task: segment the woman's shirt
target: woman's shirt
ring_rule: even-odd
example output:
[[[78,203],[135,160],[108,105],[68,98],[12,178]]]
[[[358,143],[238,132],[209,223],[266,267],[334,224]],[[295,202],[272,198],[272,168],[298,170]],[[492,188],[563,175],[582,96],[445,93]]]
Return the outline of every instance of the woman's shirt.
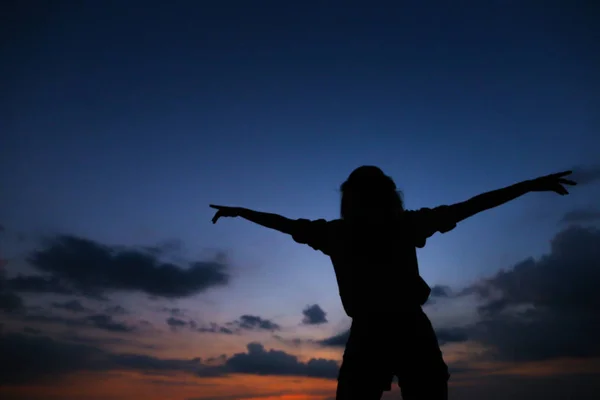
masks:
[[[396,219],[386,221],[354,223],[343,219],[327,221],[323,219],[315,220],[297,219],[292,235],[296,242],[306,244],[330,257],[334,268],[341,300],[346,313],[353,318],[362,315],[386,314],[420,306],[426,302],[430,292],[430,288],[419,275],[416,248],[424,247],[427,239],[436,232],[446,233],[457,226],[448,206],[442,206],[431,209],[427,208],[403,211]]]

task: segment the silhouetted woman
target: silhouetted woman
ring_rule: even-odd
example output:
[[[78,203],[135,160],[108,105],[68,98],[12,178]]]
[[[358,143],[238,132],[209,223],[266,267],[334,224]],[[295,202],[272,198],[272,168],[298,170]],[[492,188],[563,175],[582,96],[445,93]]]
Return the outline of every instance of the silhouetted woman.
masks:
[[[353,320],[338,377],[337,400],[379,400],[384,392],[390,390],[393,376],[397,376],[404,400],[445,400],[447,396],[448,369],[443,359],[432,325],[421,307],[429,297],[430,289],[420,276],[415,249],[424,247],[427,239],[437,232],[445,233],[453,229],[457,223],[484,210],[493,208],[532,191],[552,191],[562,195],[569,194],[563,185],[574,185],[575,182],[563,179],[570,171],[545,176],[479,195],[461,203],[433,208],[424,208],[414,211],[404,209],[402,198],[393,180],[375,166],[362,166],[353,171],[341,187],[341,218],[332,221],[299,219],[293,220],[279,215],[253,211],[245,208],[210,205],[218,210],[213,219],[213,224],[221,217],[241,217],[266,227],[291,235],[296,242],[307,244],[329,256],[333,265],[344,310]]]

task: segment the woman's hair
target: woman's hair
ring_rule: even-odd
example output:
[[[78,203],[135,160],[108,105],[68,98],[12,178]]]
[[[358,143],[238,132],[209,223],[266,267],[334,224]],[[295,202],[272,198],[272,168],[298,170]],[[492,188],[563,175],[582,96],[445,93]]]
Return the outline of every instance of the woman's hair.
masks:
[[[382,170],[375,166],[362,166],[355,169],[341,186],[340,191],[342,192],[340,214],[342,219],[361,219],[361,217],[366,217],[368,213],[377,212],[377,214],[387,216],[392,216],[404,211],[404,206],[401,192],[397,190],[396,186],[392,178],[384,174]]]

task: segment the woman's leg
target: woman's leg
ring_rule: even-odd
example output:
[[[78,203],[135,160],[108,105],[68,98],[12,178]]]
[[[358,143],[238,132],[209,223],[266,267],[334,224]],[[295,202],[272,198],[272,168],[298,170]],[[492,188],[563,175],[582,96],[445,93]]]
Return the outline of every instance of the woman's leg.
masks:
[[[391,367],[389,353],[389,347],[379,331],[373,329],[373,324],[354,320],[350,331],[350,335],[344,352],[342,364],[339,373],[336,400],[380,400],[384,391],[391,389],[393,374]]]
[[[377,387],[377,385],[370,385],[366,382],[356,381],[349,379],[340,379],[338,382],[336,394],[336,400],[380,400],[384,390]]]
[[[450,376],[442,355],[434,330],[428,317],[421,311],[412,322],[415,326],[410,326],[406,333],[402,338],[402,343],[398,343],[397,350],[398,361],[395,370],[399,380],[398,384],[401,389],[403,400],[448,400],[448,380]]]

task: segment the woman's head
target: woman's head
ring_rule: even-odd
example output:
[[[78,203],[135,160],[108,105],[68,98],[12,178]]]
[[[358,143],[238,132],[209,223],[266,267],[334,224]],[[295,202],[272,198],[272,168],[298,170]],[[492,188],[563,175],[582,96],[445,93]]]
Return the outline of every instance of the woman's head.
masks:
[[[384,174],[382,170],[375,166],[362,166],[355,169],[341,186],[342,197],[341,202],[341,218],[346,219],[358,220],[388,218],[393,217],[404,210],[401,194],[397,189],[395,184],[392,178]]]

